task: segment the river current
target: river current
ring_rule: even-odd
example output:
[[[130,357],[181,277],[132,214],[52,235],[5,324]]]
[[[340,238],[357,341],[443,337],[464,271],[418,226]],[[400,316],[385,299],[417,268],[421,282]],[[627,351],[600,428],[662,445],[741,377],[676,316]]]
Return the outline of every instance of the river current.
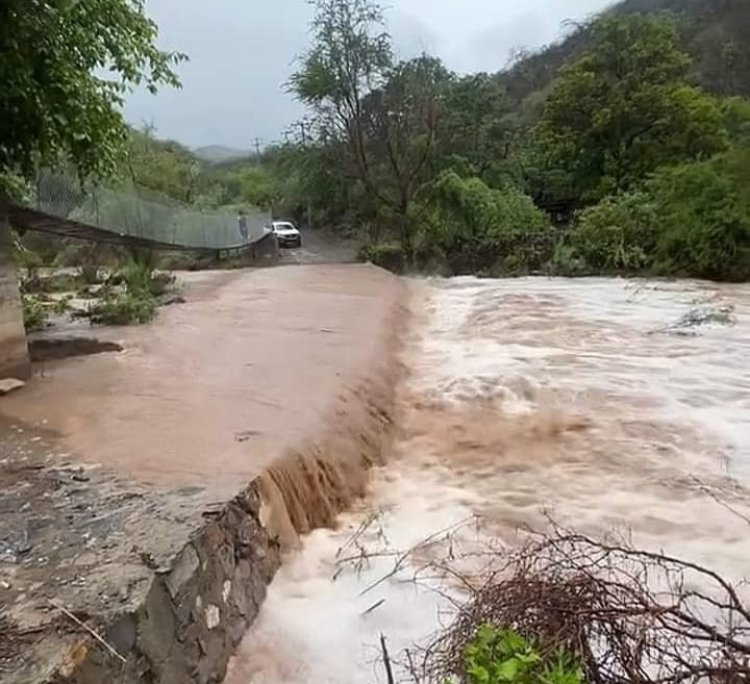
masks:
[[[402,354],[408,373],[400,388],[396,440],[386,465],[374,471],[368,497],[340,518],[338,529],[314,531],[287,560],[269,589],[268,599],[230,668],[229,684],[358,684],[386,681],[380,660],[380,634],[386,635],[392,653],[400,653],[451,621],[451,603],[443,578],[425,571],[437,558],[457,561],[477,550],[513,545],[529,530],[545,530],[552,522],[597,536],[617,531],[640,547],[660,550],[711,566],[736,581],[745,577],[750,564],[750,464],[750,286],[699,282],[602,279],[545,279],[490,280],[460,279],[413,282],[413,325]]]

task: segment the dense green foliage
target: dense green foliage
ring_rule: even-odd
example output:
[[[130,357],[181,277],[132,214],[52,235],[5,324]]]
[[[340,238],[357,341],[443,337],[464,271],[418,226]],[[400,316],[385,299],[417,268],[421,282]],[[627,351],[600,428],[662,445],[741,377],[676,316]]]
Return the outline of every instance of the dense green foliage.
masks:
[[[87,314],[92,323],[111,325],[125,325],[133,323],[146,324],[156,315],[159,302],[157,298],[174,288],[175,278],[171,274],[160,273],[155,270],[156,260],[154,251],[136,251],[123,261],[118,270],[110,277],[103,290],[100,299],[91,306]],[[118,289],[113,286],[118,283]]]
[[[583,684],[584,680],[583,672],[573,656],[559,650],[551,655],[545,655],[533,644],[513,630],[497,628],[491,624],[480,627],[472,642],[467,647],[465,653],[465,672],[461,674],[461,681],[467,684]]]
[[[657,242],[656,227],[656,211],[650,195],[644,192],[634,192],[626,195],[607,197],[598,204],[582,212],[577,221],[575,229],[570,237],[570,244],[587,265],[597,272],[636,271],[650,265],[649,254],[653,254]]]
[[[508,273],[526,273],[541,270],[551,257],[554,241],[549,221],[545,214],[534,205],[531,199],[515,187],[509,186],[502,189],[491,188],[477,177],[463,178],[453,171],[445,171],[425,191],[424,211],[428,216],[421,222],[424,227],[423,250],[432,257],[439,256],[452,273],[487,273],[497,275]]]
[[[24,327],[27,332],[32,332],[43,329],[47,325],[50,315],[48,307],[37,296],[26,294],[22,294],[22,306]]]
[[[88,317],[92,323],[104,325],[127,325],[133,323],[145,324],[156,316],[157,304],[155,298],[145,291],[129,292],[119,292],[107,291],[97,302],[90,307]]]
[[[314,221],[345,229],[360,225],[367,243],[360,256],[396,270],[417,268],[449,273],[521,274],[536,273],[652,272],[732,279],[747,277],[746,193],[740,179],[747,173],[750,107],[736,78],[727,76],[713,93],[696,85],[696,63],[686,49],[696,53],[700,31],[684,16],[633,12],[629,1],[579,29],[545,55],[522,55],[507,73],[456,76],[427,54],[403,63],[394,58],[379,5],[372,0],[317,0],[312,45],[290,83],[300,99],[310,107],[312,121],[305,139],[268,152],[265,168],[276,188],[275,205],[300,217],[308,206]],[[566,55],[551,73],[539,74],[521,88],[517,74],[531,75],[538,62],[553,63],[560,52]],[[736,72],[746,49],[725,43],[726,69]],[[727,8],[740,19],[750,12],[728,1]],[[701,73],[715,72],[709,60],[699,58]],[[688,9],[697,16],[707,5],[692,1]],[[281,169],[294,171],[278,184]],[[549,218],[533,204],[550,210]],[[574,208],[579,212],[571,229]]]
[[[740,280],[750,279],[750,147],[731,151],[708,161],[666,168],[652,176],[639,191],[608,198],[580,214],[571,241],[577,251],[592,268],[598,271],[623,270],[633,272],[640,270],[668,275],[686,275],[700,277]]]
[[[687,83],[690,60],[679,50],[676,24],[669,19],[652,15],[629,15],[624,17],[606,17],[591,27],[591,46],[577,61],[563,69],[547,101],[535,135],[548,164],[569,174],[574,195],[587,199],[598,199],[611,193],[627,190],[661,165],[708,156],[722,150],[726,144],[720,110],[713,98]]]
[[[76,1],[5,0],[0,7],[0,176],[17,173],[30,178],[39,167],[73,161],[82,174],[111,172],[115,167],[126,137],[126,127],[120,111],[124,96],[131,86],[142,84],[154,92],[160,84],[178,85],[172,66],[183,56],[161,51],[155,47],[157,28],[145,13],[143,0],[96,0]]]
[[[74,66],[70,87],[81,88],[80,100],[65,92],[81,115],[71,130],[92,129],[90,140],[57,139],[51,122],[50,139],[31,135],[4,170],[19,170],[66,155],[84,171],[113,171],[123,181],[159,193],[155,199],[234,211],[259,206],[276,216],[362,238],[360,257],[398,271],[416,269],[448,274],[528,274],[656,273],[727,279],[748,278],[748,178],[750,166],[750,54],[741,29],[750,27],[750,4],[735,0],[628,0],[570,32],[564,40],[537,53],[518,53],[509,68],[497,74],[456,75],[430,54],[402,61],[395,56],[378,0],[315,0],[310,46],[290,78],[290,88],[309,110],[297,137],[253,157],[209,164],[177,142],[156,140],[151,130],[126,130],[113,108],[129,83],[174,83],[170,67],[181,57],[154,49],[155,27],[145,17],[140,0],[99,0],[89,3],[52,3],[61,22],[73,21],[74,4],[110,9],[109,19],[76,14],[78,37],[117,17],[107,36],[129,35],[116,48],[100,37]],[[51,97],[48,83],[9,79],[2,67],[9,93],[0,93],[0,108],[38,88]],[[33,20],[12,1],[7,14],[27,34],[44,27],[45,13]],[[115,82],[98,79],[86,58],[115,65]],[[62,73],[73,67],[52,47],[44,59],[61,60]],[[41,243],[38,250],[46,264],[54,250]],[[17,38],[0,27],[0,42]],[[80,259],[96,264],[83,250]],[[116,158],[121,141],[126,155]]]
[[[188,149],[173,141],[158,141],[149,128],[141,131],[130,130],[126,146],[125,164],[119,167],[120,174],[137,185],[163,194],[174,199],[188,203],[200,201],[201,166],[198,160]]]

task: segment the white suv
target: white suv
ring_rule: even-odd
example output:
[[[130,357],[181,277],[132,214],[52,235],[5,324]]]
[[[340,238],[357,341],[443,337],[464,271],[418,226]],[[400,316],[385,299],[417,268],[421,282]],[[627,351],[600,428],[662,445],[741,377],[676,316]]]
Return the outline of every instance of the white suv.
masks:
[[[276,235],[278,243],[280,247],[301,247],[302,243],[302,237],[300,232],[294,224],[290,222],[280,221],[274,221],[271,226],[271,231]]]

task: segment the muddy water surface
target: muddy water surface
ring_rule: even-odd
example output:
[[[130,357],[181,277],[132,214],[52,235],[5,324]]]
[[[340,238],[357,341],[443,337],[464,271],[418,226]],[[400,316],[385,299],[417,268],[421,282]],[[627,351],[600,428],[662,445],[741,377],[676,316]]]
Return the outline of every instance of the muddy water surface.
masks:
[[[379,367],[401,295],[401,283],[381,270],[362,265],[312,265],[241,271],[192,273],[185,289],[186,304],[164,308],[151,326],[96,329],[98,337],[117,341],[125,351],[38,365],[34,382],[2,403],[4,415],[59,432],[67,451],[142,481],[168,486],[209,485],[219,499],[232,496],[288,450],[320,438],[320,427],[330,425],[329,415],[362,381],[363,371],[383,374]]]
[[[290,556],[271,587],[260,618],[246,640],[227,680],[230,684],[323,682],[351,684],[386,680],[379,663],[379,634],[387,634],[392,653],[410,646],[450,620],[449,602],[436,589],[446,585],[426,571],[434,558],[459,558],[467,550],[514,543],[525,528],[545,529],[550,519],[597,535],[620,529],[641,546],[660,549],[705,563],[738,580],[746,574],[750,559],[750,526],[741,518],[750,514],[750,309],[750,287],[684,282],[522,279],[505,281],[460,279],[414,284],[415,328],[404,355],[411,372],[401,390],[398,438],[388,465],[374,473],[369,499],[343,518],[337,531],[320,530],[302,540],[302,549]]]

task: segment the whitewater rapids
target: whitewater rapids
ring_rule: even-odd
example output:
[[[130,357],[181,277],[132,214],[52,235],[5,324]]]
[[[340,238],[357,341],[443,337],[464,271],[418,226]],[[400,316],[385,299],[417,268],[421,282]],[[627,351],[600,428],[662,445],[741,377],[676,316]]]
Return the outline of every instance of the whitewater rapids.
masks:
[[[340,519],[338,529],[313,531],[289,557],[269,589],[268,598],[230,669],[228,684],[361,684],[386,680],[380,662],[380,634],[386,634],[392,654],[420,641],[450,620],[450,602],[428,577],[414,578],[431,558],[467,549],[515,544],[525,529],[544,530],[550,520],[597,536],[618,529],[636,544],[704,563],[738,581],[745,576],[750,552],[750,472],[750,286],[693,282],[541,279],[494,280],[462,279],[413,282],[413,326],[402,357],[409,372],[400,389],[396,441],[386,465],[374,471],[368,497]]]

